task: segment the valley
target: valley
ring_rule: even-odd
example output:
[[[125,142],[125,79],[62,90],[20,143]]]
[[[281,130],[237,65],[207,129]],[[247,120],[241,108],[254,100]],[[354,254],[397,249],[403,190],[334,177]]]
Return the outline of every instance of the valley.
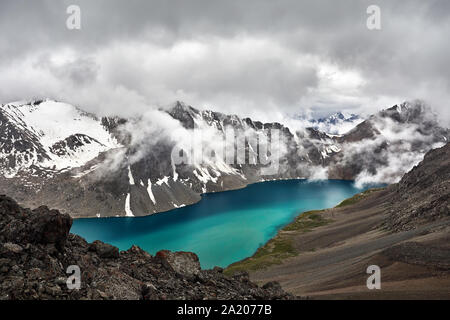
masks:
[[[274,238],[256,252],[253,256],[231,265],[224,271],[229,274],[244,270],[250,272],[250,278],[258,283],[264,281],[279,281],[285,290],[299,296],[320,299],[448,299],[450,295],[450,252],[449,248],[450,220],[449,184],[450,180],[450,143],[444,147],[431,151],[426,156],[424,161],[404,176],[399,183],[380,189],[366,191],[356,197],[350,198],[334,208],[301,214],[293,223],[281,229]],[[381,267],[381,290],[370,290],[366,287],[367,269],[371,264]]]
[[[166,212],[144,217],[124,217],[75,219],[71,231],[89,241],[100,240],[116,246],[121,250],[126,250],[133,245],[137,245],[152,255],[160,250],[183,251],[195,252],[199,257],[202,268],[225,267],[231,263],[252,255],[256,249],[273,237],[281,227],[289,223],[302,211],[326,208],[335,205],[344,199],[365,189],[356,189],[350,181],[331,180],[316,182],[311,182],[304,180],[269,181],[253,184],[239,190],[205,194],[198,203]]]

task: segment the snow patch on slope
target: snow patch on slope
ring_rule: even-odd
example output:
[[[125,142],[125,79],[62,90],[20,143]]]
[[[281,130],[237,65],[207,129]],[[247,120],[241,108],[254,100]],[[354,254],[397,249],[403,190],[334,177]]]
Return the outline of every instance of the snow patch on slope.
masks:
[[[133,176],[131,171],[131,167],[129,166],[128,166],[128,173],[129,183],[130,185],[134,185],[135,184]]]
[[[152,191],[152,184],[150,179],[148,179],[148,184],[147,191],[151,200],[155,206],[156,202],[156,201]]]
[[[130,197],[130,193],[127,193],[126,199],[125,202],[125,212],[127,217],[134,217],[134,215],[132,211],[131,212]]]
[[[0,160],[13,155],[16,159],[14,167],[2,172],[6,177],[13,177],[20,171],[28,168],[34,165],[53,170],[63,170],[82,166],[99,155],[100,153],[120,146],[116,139],[111,136],[98,119],[69,104],[48,100],[38,103],[12,103],[1,106],[1,111],[15,128],[26,134],[33,136],[35,141],[35,146],[28,150],[14,150],[8,154],[0,153]],[[37,154],[36,147],[42,154]],[[78,144],[70,146],[70,142]]]

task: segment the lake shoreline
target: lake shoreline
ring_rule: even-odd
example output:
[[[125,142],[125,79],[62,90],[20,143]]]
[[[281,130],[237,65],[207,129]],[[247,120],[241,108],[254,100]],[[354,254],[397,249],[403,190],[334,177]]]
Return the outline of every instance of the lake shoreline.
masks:
[[[278,281],[284,290],[300,297],[315,299],[447,299],[450,286],[450,275],[436,257],[445,253],[441,248],[447,247],[450,228],[450,219],[428,222],[412,230],[393,232],[383,227],[389,212],[387,204],[390,200],[390,186],[373,192],[366,192],[360,197],[355,196],[344,201],[336,207],[319,211],[302,213],[293,222],[282,229],[252,256],[230,265],[225,269],[225,273],[230,275],[238,271],[248,271],[251,280],[260,283],[271,281]],[[371,265],[381,266],[382,290],[369,290],[366,285],[366,281],[369,276],[365,270]],[[305,219],[308,215],[315,215],[321,218]]]
[[[211,268],[215,266],[225,267],[234,262],[250,256],[261,246],[277,234],[279,229],[290,223],[302,212],[315,209],[321,209],[336,205],[341,201],[364,190],[355,187],[352,181],[336,180],[328,180],[312,182],[305,179],[287,179],[255,183],[239,190],[211,193],[203,195],[202,200],[194,205],[182,207],[166,213],[134,218],[122,217],[115,219],[75,219],[71,231],[85,238],[89,241],[100,240],[115,245],[121,250],[125,250],[135,243],[153,255],[159,250],[166,249],[173,251],[190,251],[198,254],[203,268]]]
[[[346,179],[330,179],[310,180],[306,178],[282,178],[278,179],[270,179],[259,181],[249,183],[244,186],[228,189],[220,191],[214,191],[202,193],[200,194],[201,198],[197,201],[191,203],[185,204],[181,207],[156,212],[140,216],[127,217],[125,216],[99,216],[101,217],[95,216],[72,216],[73,220],[90,219],[97,219],[120,218],[143,218],[156,215],[170,212],[175,211],[181,208],[194,205],[202,201],[204,195],[230,192],[244,189],[252,185],[269,182],[286,181],[309,181],[313,182],[328,181],[344,181],[353,182],[356,180]]]

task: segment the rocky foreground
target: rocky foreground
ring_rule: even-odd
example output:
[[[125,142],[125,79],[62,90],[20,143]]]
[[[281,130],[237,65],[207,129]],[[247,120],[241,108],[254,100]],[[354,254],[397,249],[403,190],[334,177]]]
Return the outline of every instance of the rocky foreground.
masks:
[[[195,253],[160,251],[154,257],[135,245],[126,251],[119,252],[118,248],[99,241],[88,243],[81,237],[69,233],[72,223],[70,216],[43,206],[33,210],[21,208],[13,199],[2,195],[0,199],[0,299],[291,299],[295,297],[283,291],[278,283],[270,282],[260,287],[250,281],[247,272],[237,273],[230,277],[224,275],[221,268],[217,267],[211,270],[201,270],[198,258]],[[81,289],[69,289],[66,282],[69,276],[66,272],[69,265],[78,265],[81,272]]]

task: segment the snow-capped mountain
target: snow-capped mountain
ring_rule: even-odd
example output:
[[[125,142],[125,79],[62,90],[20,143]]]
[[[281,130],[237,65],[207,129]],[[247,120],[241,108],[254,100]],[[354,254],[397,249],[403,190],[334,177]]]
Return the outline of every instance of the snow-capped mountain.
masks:
[[[138,118],[126,119],[115,117],[99,118],[69,104],[49,100],[4,104],[0,109],[0,186],[4,192],[30,207],[43,203],[76,216],[140,216],[168,210],[199,201],[201,193],[216,192],[244,187],[250,183],[272,179],[308,178],[313,179],[356,179],[358,183],[394,182],[419,161],[428,150],[446,143],[450,136],[448,129],[440,128],[421,102],[405,103],[385,110],[359,123],[347,133],[339,135],[330,134],[309,126],[300,126],[292,130],[280,123],[266,123],[212,111],[201,111],[179,102],[165,110],[153,110]],[[280,134],[280,145],[269,153],[276,156],[279,165],[274,173],[268,174],[264,171],[267,166],[258,152],[263,145],[255,145],[254,141],[268,141],[273,138],[270,129],[277,129]],[[245,152],[236,155],[241,161],[227,161],[217,156],[230,128],[236,133],[244,133],[244,139],[233,140],[232,148],[241,143]],[[172,152],[175,146],[187,147],[192,142],[199,144],[207,151],[203,157],[187,163],[176,163]],[[316,124],[341,125],[345,122],[352,123],[362,120],[338,114],[331,118],[317,120]]]
[[[313,127],[319,130],[330,134],[337,135],[341,135],[349,131],[364,120],[359,115],[353,114],[344,115],[343,113],[339,112],[336,113],[324,118],[320,118],[316,121],[312,120]]]
[[[398,174],[407,172],[423,159],[423,155],[429,150],[443,146],[448,141],[450,134],[448,129],[440,127],[435,114],[422,101],[413,101],[396,105],[371,116],[344,135],[335,138],[342,146],[342,152],[334,158],[330,164],[328,173],[330,177],[336,177],[348,179],[354,179],[360,184],[378,182],[394,183],[400,180]],[[349,166],[354,169],[349,171]]]
[[[32,172],[37,168],[46,169],[49,174],[53,171],[60,172],[81,166],[98,156],[102,152],[120,146],[105,128],[98,119],[68,104],[46,100],[28,103],[24,102],[11,103],[1,106],[0,113],[0,128],[1,132],[0,141],[0,173],[6,177],[13,177],[19,172]]]
[[[354,114],[344,115],[345,114],[341,112],[337,112],[327,117],[316,119],[318,120],[312,120],[313,122],[334,124],[333,125],[343,122],[353,122],[361,119],[358,115]]]
[[[358,115],[351,113],[337,112],[326,117],[315,118],[311,118],[303,116],[297,115],[293,117],[296,120],[303,122],[302,126],[308,126],[328,134],[333,135],[340,135],[344,134],[349,131],[355,127],[360,123],[364,121],[364,119]]]

